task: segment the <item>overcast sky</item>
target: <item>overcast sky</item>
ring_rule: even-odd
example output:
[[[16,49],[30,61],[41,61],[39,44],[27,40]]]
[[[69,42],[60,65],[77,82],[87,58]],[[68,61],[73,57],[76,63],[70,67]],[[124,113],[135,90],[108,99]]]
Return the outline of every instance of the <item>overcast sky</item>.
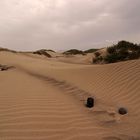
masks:
[[[44,48],[49,49],[60,50],[64,50],[72,48],[83,49],[93,48],[100,47],[104,47],[110,44],[115,43],[119,40],[125,40],[132,41],[136,43],[140,43],[140,0],[76,0],[0,0],[0,47],[6,47],[11,49],[20,50],[34,50]]]

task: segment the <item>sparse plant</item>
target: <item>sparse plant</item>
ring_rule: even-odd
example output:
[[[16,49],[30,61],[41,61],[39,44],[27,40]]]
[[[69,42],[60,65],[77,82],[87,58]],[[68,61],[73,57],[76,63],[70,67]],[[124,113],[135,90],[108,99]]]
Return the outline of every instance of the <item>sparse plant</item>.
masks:
[[[99,57],[101,54],[98,52],[93,53],[95,54],[95,57]]]
[[[97,51],[99,49],[91,49],[84,51],[84,53],[92,53]]]
[[[51,55],[46,52],[46,50],[42,50],[44,49],[33,52],[33,54],[43,55],[48,57],[51,58]]]
[[[100,57],[93,58],[92,61],[94,63],[102,63],[103,59],[104,60],[102,56],[98,56]]]
[[[115,46],[112,46],[107,48],[107,52],[111,54],[116,52]]]
[[[101,58],[99,54],[98,53],[98,52],[95,53],[95,57],[97,57],[93,59],[93,63],[101,63],[103,61],[106,63],[113,63],[123,61],[129,60],[138,59],[140,58],[140,45],[135,44],[125,41],[121,41],[119,42],[118,43],[118,44],[112,46],[107,48],[107,52],[106,56]]]
[[[74,55],[79,54],[86,55],[83,51],[75,49],[73,49],[63,52],[63,54],[68,55]]]

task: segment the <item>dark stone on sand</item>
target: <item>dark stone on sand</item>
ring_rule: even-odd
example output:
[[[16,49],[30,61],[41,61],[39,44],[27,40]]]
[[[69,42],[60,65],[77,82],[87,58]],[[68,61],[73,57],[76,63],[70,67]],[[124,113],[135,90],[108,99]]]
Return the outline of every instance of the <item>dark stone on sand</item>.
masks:
[[[1,67],[1,71],[5,71],[8,70],[8,67]]]
[[[2,65],[0,63],[0,71],[5,71],[10,69],[15,68],[14,66]]]
[[[87,101],[86,105],[88,108],[92,108],[94,105],[94,98],[90,97],[86,99],[88,100]]]
[[[128,114],[127,113],[127,109],[122,107],[120,109],[119,107],[118,113],[122,115]]]

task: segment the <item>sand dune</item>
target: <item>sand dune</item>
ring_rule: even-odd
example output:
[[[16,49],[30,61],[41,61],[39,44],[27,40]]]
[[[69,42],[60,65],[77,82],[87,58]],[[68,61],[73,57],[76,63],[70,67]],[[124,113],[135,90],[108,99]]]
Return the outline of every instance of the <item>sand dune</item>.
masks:
[[[140,71],[140,60],[128,61],[114,64],[102,65],[91,65],[75,64],[57,61],[54,59],[50,59],[25,55],[19,53],[15,54],[8,52],[0,52],[0,63],[16,67],[7,71],[0,71],[0,139],[5,140],[47,140],[45,139],[54,140],[94,140],[92,139],[101,140],[140,140]],[[85,102],[88,96],[93,96],[95,99],[95,107],[91,109],[85,108]],[[124,107],[128,109],[128,114],[124,116],[119,115],[117,112],[119,107]]]

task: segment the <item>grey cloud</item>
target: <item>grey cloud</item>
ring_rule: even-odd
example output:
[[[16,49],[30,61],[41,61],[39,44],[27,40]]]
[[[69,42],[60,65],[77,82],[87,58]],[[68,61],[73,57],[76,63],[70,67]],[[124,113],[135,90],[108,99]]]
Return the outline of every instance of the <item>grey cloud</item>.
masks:
[[[33,50],[43,48],[48,48],[58,50],[63,50],[71,48],[79,48],[83,49],[97,47],[103,47],[108,44],[111,44],[119,40],[124,39],[140,43],[139,42],[140,30],[139,32],[140,16],[139,17],[140,10],[139,8],[140,4],[140,0],[123,0],[119,1],[105,0],[11,0],[2,0],[0,3],[0,20],[1,18],[0,27],[0,46],[7,47],[12,49],[25,50]]]

